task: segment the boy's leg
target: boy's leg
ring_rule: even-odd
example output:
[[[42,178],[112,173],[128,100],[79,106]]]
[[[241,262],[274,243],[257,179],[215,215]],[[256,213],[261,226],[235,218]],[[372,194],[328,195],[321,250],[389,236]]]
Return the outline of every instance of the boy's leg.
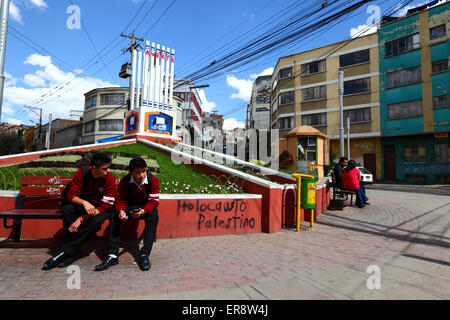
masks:
[[[156,241],[156,232],[159,219],[158,215],[158,211],[159,210],[155,209],[154,210],[146,214],[143,218],[145,220],[144,239],[144,245],[140,251],[140,256],[144,255],[148,257],[150,255],[152,248],[153,242]]]
[[[70,241],[64,244],[63,250],[70,255],[72,255],[79,251],[81,247],[84,243],[88,241],[91,236],[98,231],[99,231],[103,223],[109,218],[112,213],[111,211],[107,211],[109,212],[104,212],[97,215],[89,219],[86,226],[78,230]]]
[[[109,245],[108,254],[111,254],[117,257],[119,253],[119,249],[122,226],[122,221],[120,220],[117,212],[114,212],[112,215],[111,213],[110,222]]]
[[[74,233],[70,233],[68,229],[75,220],[80,216],[84,214],[83,211],[85,212],[84,208],[80,208],[80,206],[75,205],[71,203],[69,203],[61,207],[62,211],[63,225],[63,231],[64,241],[65,243],[69,241],[73,238],[75,234]]]

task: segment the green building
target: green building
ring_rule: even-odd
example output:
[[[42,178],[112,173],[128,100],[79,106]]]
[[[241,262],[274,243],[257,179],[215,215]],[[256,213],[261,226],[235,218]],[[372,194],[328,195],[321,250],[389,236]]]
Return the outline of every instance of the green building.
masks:
[[[382,24],[378,31],[379,47],[380,109],[381,146],[382,158],[382,180],[387,181],[402,181],[424,183],[450,183],[450,106],[449,99],[450,73],[448,72],[450,19],[450,2],[434,5],[437,1],[408,12],[406,17]]]

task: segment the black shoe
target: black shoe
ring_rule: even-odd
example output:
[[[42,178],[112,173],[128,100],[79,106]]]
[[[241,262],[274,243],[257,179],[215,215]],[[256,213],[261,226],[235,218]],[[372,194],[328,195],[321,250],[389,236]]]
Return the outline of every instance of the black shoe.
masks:
[[[66,252],[62,251],[57,255],[47,260],[44,264],[42,268],[42,270],[49,270],[55,267],[60,263],[69,257],[69,256]]]
[[[110,267],[118,264],[118,258],[114,258],[110,256],[108,256],[102,263],[96,266],[95,267],[95,271],[102,271],[107,269]]]
[[[72,263],[81,258],[81,251],[79,251],[73,255],[70,256],[58,264],[58,267],[61,268],[67,267],[71,265]]]
[[[139,267],[140,267],[142,271],[146,271],[150,269],[151,268],[151,264],[147,255],[142,255],[140,260],[139,263]]]

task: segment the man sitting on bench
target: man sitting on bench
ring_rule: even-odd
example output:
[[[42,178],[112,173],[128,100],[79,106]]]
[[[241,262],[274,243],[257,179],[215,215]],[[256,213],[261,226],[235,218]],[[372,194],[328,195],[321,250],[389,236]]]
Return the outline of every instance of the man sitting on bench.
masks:
[[[89,169],[84,175],[82,167],[77,171],[73,178],[62,205],[64,240],[63,250],[59,253],[45,262],[41,270],[48,270],[57,267],[65,267],[71,264],[81,256],[81,246],[95,233],[99,231],[103,222],[109,218],[112,212],[117,193],[116,189],[115,178],[110,172],[111,158],[104,154],[98,153],[93,156]],[[81,224],[86,225],[79,229]]]
[[[348,160],[346,157],[342,157],[338,160],[340,161],[334,166],[332,173],[333,186],[336,188],[342,188],[342,177],[344,168],[347,166]]]
[[[116,213],[111,216],[110,232],[109,239],[109,256],[100,264],[95,267],[95,271],[103,271],[110,267],[118,264],[119,246],[122,222],[132,219],[142,219],[145,221],[144,238],[144,244],[139,253],[140,257],[138,264],[142,271],[148,271],[151,267],[149,256],[152,249],[153,243],[156,239],[156,232],[159,218],[158,216],[159,194],[159,180],[147,170],[147,165],[144,159],[138,157],[131,160],[129,164],[129,173],[121,179],[118,188],[118,199],[116,203]]]

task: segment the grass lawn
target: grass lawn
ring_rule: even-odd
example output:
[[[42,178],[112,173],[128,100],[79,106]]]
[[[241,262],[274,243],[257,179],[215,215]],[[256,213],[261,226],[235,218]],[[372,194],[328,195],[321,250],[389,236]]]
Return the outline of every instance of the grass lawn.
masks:
[[[235,184],[235,178],[231,177],[224,183],[219,182],[217,177],[208,176],[194,170],[183,164],[176,165],[172,162],[171,157],[161,153],[141,144],[131,144],[108,148],[98,149],[95,151],[116,152],[122,152],[141,155],[146,161],[148,165],[156,163],[161,169],[161,174],[155,174],[159,180],[161,193],[178,194],[189,193],[187,194],[218,193],[242,193],[242,187]],[[20,186],[21,177],[26,175],[73,176],[76,170],[75,168],[19,168],[16,165],[0,168],[0,190],[18,190]],[[121,177],[125,175],[126,171],[114,170],[111,172],[117,177]],[[155,156],[155,160],[147,159],[147,155]],[[73,157],[69,160],[74,160],[77,158]],[[44,158],[41,160],[47,160],[50,158]],[[124,158],[119,161],[123,162]]]

